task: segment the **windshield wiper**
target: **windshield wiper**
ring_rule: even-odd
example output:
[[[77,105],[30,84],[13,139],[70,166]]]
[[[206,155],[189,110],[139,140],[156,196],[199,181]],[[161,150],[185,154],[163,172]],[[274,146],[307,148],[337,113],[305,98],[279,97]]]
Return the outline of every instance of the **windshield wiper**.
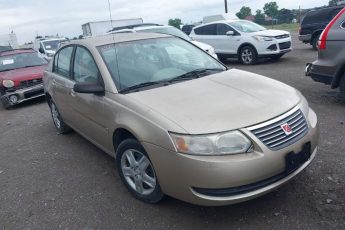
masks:
[[[154,82],[147,82],[143,83],[128,87],[119,91],[121,93],[125,93],[138,89],[151,86],[163,83],[162,81],[156,81]]]
[[[225,71],[224,69],[218,68],[203,68],[201,69],[197,69],[184,74],[177,77],[173,78],[167,81],[169,82],[178,81],[191,80],[196,78],[203,77],[200,75],[206,76],[202,74],[204,74],[210,72],[216,71],[217,72]]]

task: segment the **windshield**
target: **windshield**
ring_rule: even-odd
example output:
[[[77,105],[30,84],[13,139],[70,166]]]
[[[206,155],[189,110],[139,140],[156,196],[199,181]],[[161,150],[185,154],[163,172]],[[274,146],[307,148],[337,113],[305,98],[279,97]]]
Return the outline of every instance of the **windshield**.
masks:
[[[56,51],[59,47],[59,43],[65,40],[49,40],[47,41],[43,41],[42,43],[44,47],[45,50]]]
[[[230,22],[229,24],[236,29],[241,32],[248,33],[256,32],[261,31],[267,30],[266,28],[255,23],[248,21],[243,20],[241,21]]]
[[[149,32],[158,33],[167,34],[179,37],[185,40],[190,41],[191,41],[191,38],[182,31],[176,28],[172,27],[157,27],[148,29],[140,30],[137,32]]]
[[[20,53],[22,54],[17,54],[0,57],[0,72],[9,70],[22,68],[34,66],[38,66],[47,64],[47,61],[41,57],[40,57],[38,53]]]
[[[178,38],[159,38],[155,39],[151,39],[127,42],[102,46],[98,48],[108,68],[117,87],[120,92],[124,89],[146,83],[165,82],[189,73],[199,70],[211,69],[212,70],[223,71],[227,69],[216,60],[190,43]]]

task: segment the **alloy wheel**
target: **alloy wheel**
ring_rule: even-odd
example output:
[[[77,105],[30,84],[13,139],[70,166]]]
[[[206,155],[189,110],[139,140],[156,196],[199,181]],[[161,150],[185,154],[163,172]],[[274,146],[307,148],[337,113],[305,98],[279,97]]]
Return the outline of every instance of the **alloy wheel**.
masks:
[[[250,64],[253,60],[253,53],[249,48],[248,50],[247,48],[243,50],[241,55],[242,61],[246,64]]]
[[[57,108],[53,102],[51,105],[51,109],[52,117],[55,125],[59,130],[61,127],[61,122],[59,118],[59,113],[57,109]]]
[[[121,169],[124,177],[129,186],[138,193],[142,195],[149,195],[155,190],[156,186],[156,176],[150,161],[144,154],[136,150],[131,149],[126,151],[122,154],[121,161]]]

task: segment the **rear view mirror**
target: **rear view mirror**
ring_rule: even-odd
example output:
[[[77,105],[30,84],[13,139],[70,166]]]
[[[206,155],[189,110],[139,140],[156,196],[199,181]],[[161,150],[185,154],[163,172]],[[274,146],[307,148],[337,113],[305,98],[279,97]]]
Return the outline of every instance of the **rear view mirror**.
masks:
[[[233,36],[234,35],[234,31],[229,31],[225,33],[227,34],[225,35],[229,36]]]
[[[90,94],[100,94],[104,93],[104,87],[96,84],[80,83],[76,83],[73,88],[75,92],[79,93]]]

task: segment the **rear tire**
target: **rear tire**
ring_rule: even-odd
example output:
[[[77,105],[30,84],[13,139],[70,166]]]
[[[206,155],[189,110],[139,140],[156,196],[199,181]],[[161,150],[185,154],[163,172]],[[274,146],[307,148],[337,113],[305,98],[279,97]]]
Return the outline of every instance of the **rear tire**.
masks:
[[[320,34],[317,35],[312,38],[311,44],[314,50],[318,50],[318,43],[320,36]]]
[[[256,63],[257,61],[257,53],[255,49],[251,46],[245,46],[243,47],[242,47],[238,55],[240,57],[238,57],[241,63],[245,65],[252,65]]]
[[[137,199],[147,203],[152,203],[152,204],[160,202],[164,197],[164,195],[161,190],[158,181],[153,165],[148,156],[145,150],[142,146],[137,140],[133,139],[125,139],[118,147],[116,153],[116,163],[119,175],[122,181],[132,195]]]
[[[54,125],[56,129],[59,134],[65,134],[71,132],[72,130],[68,125],[64,123],[63,119],[62,119],[57,107],[53,101],[51,100],[49,101],[49,105],[51,112],[52,117],[54,124]]]

